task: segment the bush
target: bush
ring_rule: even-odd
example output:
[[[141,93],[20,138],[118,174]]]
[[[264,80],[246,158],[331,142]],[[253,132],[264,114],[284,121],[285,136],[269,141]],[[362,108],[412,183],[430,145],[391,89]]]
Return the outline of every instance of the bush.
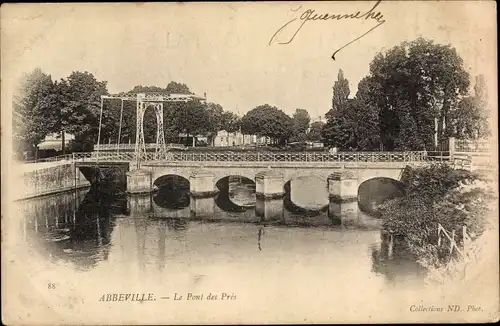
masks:
[[[487,212],[485,201],[493,198],[492,193],[479,185],[480,180],[476,174],[462,170],[456,170],[446,165],[431,165],[433,166],[414,169],[409,173],[407,190],[405,196],[388,201],[381,206],[384,229],[392,234],[404,237],[407,249],[427,266],[439,266],[449,260],[449,246],[438,246],[438,224],[442,225],[450,234],[454,230],[457,244],[461,244],[463,240],[462,227],[466,226],[467,232],[473,241],[485,231],[485,216]]]

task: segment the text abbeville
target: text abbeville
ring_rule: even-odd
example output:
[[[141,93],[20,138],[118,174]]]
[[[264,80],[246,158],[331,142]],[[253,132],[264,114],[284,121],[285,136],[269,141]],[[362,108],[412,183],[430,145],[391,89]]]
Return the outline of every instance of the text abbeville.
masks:
[[[103,294],[98,301],[135,301],[139,302],[146,301],[154,301],[156,300],[153,294],[154,293],[115,293],[111,294]]]

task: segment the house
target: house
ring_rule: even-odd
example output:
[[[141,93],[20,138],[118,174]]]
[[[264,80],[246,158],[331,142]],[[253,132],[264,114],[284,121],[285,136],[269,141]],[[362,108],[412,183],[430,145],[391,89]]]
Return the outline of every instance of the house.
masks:
[[[255,135],[248,135],[244,134],[239,131],[235,132],[228,132],[224,130],[220,130],[217,134],[214,139],[213,146],[217,147],[236,146],[263,144],[270,143],[269,137],[258,137]]]
[[[38,149],[41,150],[52,150],[61,151],[62,149],[62,143],[61,134],[59,133],[52,133],[54,134],[47,135],[44,140],[38,145]],[[68,145],[70,141],[75,139],[74,135],[65,132],[65,146],[67,146]]]

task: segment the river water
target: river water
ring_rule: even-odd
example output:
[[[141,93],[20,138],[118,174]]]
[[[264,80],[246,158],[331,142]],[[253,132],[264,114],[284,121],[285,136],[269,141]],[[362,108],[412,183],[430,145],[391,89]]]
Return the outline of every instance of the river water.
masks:
[[[380,220],[349,206],[347,210],[329,202],[327,190],[308,180],[293,180],[283,200],[255,200],[255,183],[244,179],[230,178],[217,196],[210,198],[191,198],[184,184],[163,188],[153,195],[104,194],[90,189],[22,201],[23,216],[20,236],[28,246],[28,250],[35,264],[30,267],[32,272],[48,273],[46,281],[67,290],[85,294],[86,302],[98,303],[102,293],[152,293],[154,300],[163,302],[163,309],[170,309],[176,295],[186,298],[187,292],[207,295],[211,293],[220,297],[225,293],[232,306],[228,306],[227,321],[239,321],[238,317],[246,312],[252,314],[252,304],[257,311],[265,311],[278,301],[282,308],[296,307],[296,313],[310,306],[311,300],[318,300],[318,307],[333,304],[336,310],[350,307],[353,320],[359,317],[352,306],[360,304],[374,295],[397,289],[414,289],[421,281],[421,274],[412,260],[391,251],[380,230]],[[188,322],[194,315],[176,316],[184,321]],[[282,319],[273,319],[285,321],[295,314],[291,312]],[[318,316],[330,317],[324,308]],[[126,316],[134,310],[119,312]],[[196,309],[210,309],[200,305]],[[360,291],[368,291],[364,296]]]

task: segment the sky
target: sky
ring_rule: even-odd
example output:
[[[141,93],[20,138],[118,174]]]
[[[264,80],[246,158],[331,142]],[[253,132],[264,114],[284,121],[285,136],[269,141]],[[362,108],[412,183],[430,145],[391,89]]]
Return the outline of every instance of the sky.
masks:
[[[331,57],[334,51],[377,25],[374,19],[307,21],[289,44],[276,44],[288,40],[302,23],[300,17],[308,8],[319,14],[346,14],[369,11],[377,2],[321,2],[239,3],[155,4],[43,4],[21,5],[11,4],[2,6],[2,82],[12,83],[16,76],[39,67],[54,79],[65,78],[73,71],[90,71],[100,80],[106,80],[111,94],[130,90],[136,85],[153,85],[164,87],[171,81],[186,83],[192,91],[222,105],[227,110],[243,114],[258,105],[266,103],[276,106],[291,115],[296,108],[307,109],[312,117],[323,115],[331,108],[332,87],[340,68],[349,81],[352,95],[356,94],[356,84],[368,73],[371,60],[378,52],[387,50],[404,41],[411,41],[421,36],[442,44],[452,44],[464,60],[466,69],[472,74],[483,73],[492,91],[496,94],[496,26],[495,3],[488,1],[469,1],[381,2],[374,10],[382,15],[385,22],[367,35],[349,45],[336,54],[335,62]],[[298,18],[286,26],[270,46],[270,39],[279,28],[294,18]]]

